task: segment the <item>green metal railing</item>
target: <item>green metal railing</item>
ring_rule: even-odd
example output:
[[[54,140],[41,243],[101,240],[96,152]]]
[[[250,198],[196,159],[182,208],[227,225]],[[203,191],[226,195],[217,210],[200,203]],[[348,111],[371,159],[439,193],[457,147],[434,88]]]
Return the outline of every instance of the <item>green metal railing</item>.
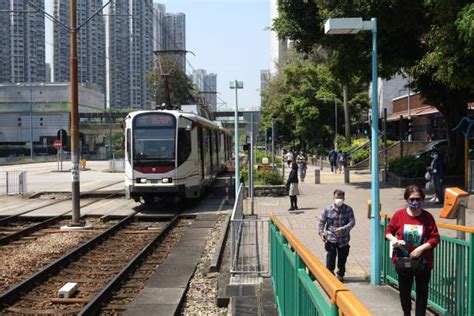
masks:
[[[326,316],[347,315],[372,315],[370,311],[339,281],[327,270],[325,266],[316,259],[307,248],[294,237],[292,233],[283,226],[272,213],[269,222],[270,261],[271,273],[279,315],[322,315]],[[314,279],[319,286],[315,285]]]
[[[468,231],[468,240],[463,240],[442,235],[440,242],[434,251],[434,266],[429,287],[429,291],[428,304],[437,311],[445,315],[474,315],[474,233],[470,230],[462,226],[441,223],[437,223],[439,228],[446,228],[454,230],[461,230]],[[392,284],[398,287],[398,279],[397,274],[391,262],[390,243],[385,238],[384,233],[389,221],[389,217],[384,214],[381,219],[381,231],[382,249],[381,253],[382,273],[382,277],[386,284]],[[412,296],[415,297],[416,293],[415,285],[412,291]]]

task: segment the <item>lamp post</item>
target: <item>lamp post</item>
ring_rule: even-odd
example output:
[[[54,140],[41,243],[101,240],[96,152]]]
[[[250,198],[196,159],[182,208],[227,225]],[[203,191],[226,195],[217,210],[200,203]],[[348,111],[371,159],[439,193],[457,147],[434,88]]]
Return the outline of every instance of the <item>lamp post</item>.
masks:
[[[375,17],[368,21],[364,21],[359,17],[357,18],[340,18],[328,19],[325,23],[325,34],[355,34],[362,30],[372,31],[372,94],[371,101],[372,105],[371,144],[371,202],[372,200],[371,209],[371,284],[376,285],[380,284],[380,226],[379,202],[380,204],[379,187],[378,134],[378,122],[379,118],[378,105],[377,44],[377,21]]]
[[[230,82],[230,89],[235,89],[235,102],[234,125],[235,130],[234,133],[234,143],[235,160],[234,164],[235,168],[235,198],[237,198],[240,184],[240,180],[239,159],[239,133],[238,129],[239,129],[238,106],[238,89],[243,89],[243,82],[235,80]]]

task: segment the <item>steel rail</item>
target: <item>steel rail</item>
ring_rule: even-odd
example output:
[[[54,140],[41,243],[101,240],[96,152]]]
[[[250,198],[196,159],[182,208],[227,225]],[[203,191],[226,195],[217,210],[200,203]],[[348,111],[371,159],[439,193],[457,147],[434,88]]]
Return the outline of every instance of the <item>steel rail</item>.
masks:
[[[71,197],[66,199],[52,202],[48,204],[31,209],[20,213],[11,215],[0,219],[0,226],[4,226],[10,223],[18,218],[22,215],[38,210],[44,208],[57,204],[67,201],[71,200]],[[99,190],[119,183],[124,181],[119,181],[92,190],[81,193],[81,196],[92,193]]]
[[[55,222],[60,220],[67,214],[71,212],[71,209],[65,212],[53,217],[47,219],[37,224],[28,227],[22,230],[20,230],[12,234],[6,236],[0,239],[0,246],[5,245],[21,238],[55,223]],[[105,200],[119,193],[114,193],[102,198],[98,199],[90,202],[81,206],[83,208],[95,203]],[[84,214],[83,217],[88,214]]]
[[[87,242],[74,249],[65,255],[50,264],[44,268],[0,295],[0,306],[4,308],[16,301],[23,294],[30,290],[38,283],[46,279],[50,275],[56,272],[71,261],[79,257],[97,245],[103,242],[107,238],[132,221],[136,214],[135,213],[128,216],[124,219],[101,234],[93,238]]]
[[[166,235],[175,225],[180,217],[180,214],[176,214],[161,232],[131,260],[129,262],[92,300],[77,314],[82,316],[94,315],[98,315],[102,307],[102,305],[120,285],[122,281],[126,279],[135,269],[160,243],[164,239]]]

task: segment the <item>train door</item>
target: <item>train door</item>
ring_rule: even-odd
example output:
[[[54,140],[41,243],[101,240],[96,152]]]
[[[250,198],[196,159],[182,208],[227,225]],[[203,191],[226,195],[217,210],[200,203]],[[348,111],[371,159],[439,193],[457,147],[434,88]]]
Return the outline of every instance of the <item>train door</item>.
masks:
[[[200,163],[200,168],[201,180],[204,180],[205,176],[204,158],[204,154],[203,141],[204,143],[203,136],[203,131],[201,127],[199,127],[198,130],[198,155]]]

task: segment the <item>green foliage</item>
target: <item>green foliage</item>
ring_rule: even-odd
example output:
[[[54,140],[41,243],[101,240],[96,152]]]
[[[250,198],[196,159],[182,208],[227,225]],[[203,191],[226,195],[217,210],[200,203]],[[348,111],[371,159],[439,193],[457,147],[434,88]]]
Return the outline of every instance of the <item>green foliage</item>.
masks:
[[[414,156],[405,156],[390,160],[388,164],[388,170],[402,177],[411,178],[423,177],[426,172],[426,167],[430,165],[430,158],[429,156],[418,158],[418,159]]]
[[[255,164],[262,164],[262,159],[265,157],[267,157],[269,161],[270,165],[272,162],[272,156],[270,152],[268,154],[264,151],[266,150],[260,150],[260,149],[255,151]],[[276,156],[275,157],[275,162],[276,164],[280,164],[281,162],[281,158]]]
[[[357,150],[352,154],[351,159],[353,161],[356,163],[360,162],[368,158],[369,156],[369,151],[367,150],[360,149],[358,150]]]
[[[290,144],[291,147],[316,148],[321,145],[329,146],[332,142],[334,131],[334,122],[335,118],[334,103],[336,102],[339,113],[343,113],[341,98],[342,88],[341,83],[335,79],[327,64],[321,63],[325,59],[321,52],[305,55],[295,52],[289,52],[287,56],[287,63],[280,70],[279,75],[270,80],[268,88],[262,92],[263,96],[262,111],[263,116],[262,123],[262,131],[271,126],[272,119],[277,119],[281,124],[280,133],[283,137],[283,143]],[[368,107],[367,90],[356,77],[351,87],[358,99],[353,102],[349,102],[352,107],[364,109]],[[343,115],[338,115],[338,126],[343,127]],[[361,112],[354,111],[358,116]],[[356,121],[359,117],[353,117]]]
[[[175,105],[192,104],[197,102],[199,98],[198,92],[191,79],[177,66],[172,72],[168,78],[169,82],[171,105]],[[155,69],[148,74],[147,79],[150,86],[150,91],[153,98],[157,105],[168,104],[166,89],[166,81],[161,75],[159,69]],[[163,61],[165,69],[169,69],[174,61],[172,58],[165,59]]]
[[[257,170],[255,173],[256,183],[258,184],[279,185],[283,184],[283,177],[277,171],[273,171]]]
[[[261,170],[255,170],[254,173],[254,178],[255,184],[274,185],[278,185],[283,184],[283,177],[277,171]],[[246,183],[248,182],[248,169],[249,168],[245,167],[240,170],[241,177],[243,182]]]
[[[369,0],[353,1],[323,1],[279,0],[279,17],[274,20],[273,27],[281,38],[291,39],[299,51],[310,53],[315,50],[324,51],[327,55],[329,68],[334,77],[342,82],[346,82],[355,76],[366,82],[370,81],[370,59],[371,53],[370,32],[360,32],[356,35],[344,36],[328,36],[323,33],[323,24],[328,18],[360,16],[367,20],[371,17],[377,17],[378,70],[381,77],[388,78],[401,71],[411,74],[411,87],[421,93],[427,104],[434,105],[445,117],[448,131],[454,128],[463,116],[467,115],[467,103],[474,101],[474,6],[471,0],[449,1],[431,0],[415,1],[387,0],[373,1]],[[457,163],[462,157],[462,135],[458,132],[450,132],[448,161],[451,168],[462,168],[462,164]]]

